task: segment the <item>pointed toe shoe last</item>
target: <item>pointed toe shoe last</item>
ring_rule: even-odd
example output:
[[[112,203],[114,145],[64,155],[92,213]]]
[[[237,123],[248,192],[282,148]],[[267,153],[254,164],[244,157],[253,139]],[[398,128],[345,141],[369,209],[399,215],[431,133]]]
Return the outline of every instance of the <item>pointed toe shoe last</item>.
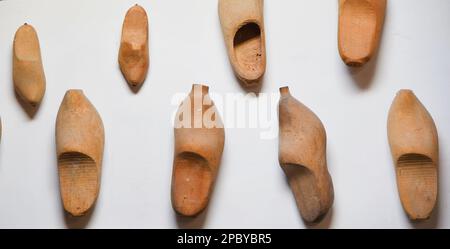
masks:
[[[17,31],[14,38],[13,49],[13,76],[14,88],[17,94],[26,105],[34,109],[38,107],[44,97],[46,86],[46,81],[42,61],[39,42],[37,34],[34,28],[29,24],[23,24]]]
[[[149,51],[148,42],[149,38],[148,31],[148,20],[146,12],[141,6],[135,5],[128,10],[123,23],[121,42],[119,52],[119,62],[120,68],[126,80],[130,87],[136,89],[141,87],[145,80],[147,75],[149,64]]]

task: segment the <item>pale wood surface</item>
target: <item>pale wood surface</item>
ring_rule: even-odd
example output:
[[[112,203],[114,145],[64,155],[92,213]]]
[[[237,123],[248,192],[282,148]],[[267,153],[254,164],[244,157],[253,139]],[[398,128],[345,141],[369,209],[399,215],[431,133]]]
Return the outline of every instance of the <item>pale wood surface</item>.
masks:
[[[59,109],[56,121],[56,146],[60,188],[60,192],[64,208],[69,213],[74,216],[80,216],[84,215],[91,209],[95,202],[99,193],[104,145],[104,127],[100,116],[95,108],[85,96],[81,90],[69,90],[66,93]]]
[[[282,87],[280,90],[281,95],[279,103],[279,162],[287,177],[303,219],[308,222],[317,222],[331,208],[334,197],[334,192],[331,177],[327,169],[326,148],[326,134],[325,129],[321,121],[312,111],[297,100],[290,93],[288,87]]]
[[[439,154],[438,134],[434,121],[431,116],[423,105],[411,90],[400,90],[393,102],[389,112],[388,125],[388,136],[397,178],[397,185],[401,201],[404,209],[410,218],[414,220],[425,219],[429,218],[436,204],[438,192],[438,176]]]
[[[13,49],[13,81],[15,90],[21,101],[26,104],[25,108],[33,109],[38,108],[44,96],[46,87],[46,81],[42,61],[39,40],[36,31],[32,25],[26,23],[17,30],[14,38]]]
[[[120,68],[126,80],[132,89],[139,90],[146,78],[149,66],[149,47],[148,42],[149,38],[148,29],[148,19],[147,14],[144,8],[136,4],[127,11],[123,24],[121,42],[119,52],[119,62]]]
[[[172,178],[172,204],[175,211],[180,214],[186,216],[195,216],[204,210],[208,204],[220,164],[224,147],[225,135],[222,121],[216,108],[209,96],[209,87],[202,85],[193,85],[192,90],[180,109],[175,120],[175,147]],[[208,124],[203,122],[203,116],[214,115],[216,127],[208,127]],[[187,119],[188,114],[192,114],[187,127],[181,125],[183,119]],[[184,111],[183,118],[178,115]]]
[[[248,0],[244,1],[238,0],[219,0],[219,14],[225,43],[228,53],[229,59],[236,75],[240,80],[243,87],[256,92],[260,90],[262,82],[261,81],[266,69],[266,55],[265,36],[264,19],[263,15],[264,4],[264,0]]]
[[[378,47],[384,22],[387,0],[339,0],[339,33],[338,38],[339,42],[339,50],[342,60],[349,66],[353,66],[357,67],[362,66],[368,62],[374,55]]]

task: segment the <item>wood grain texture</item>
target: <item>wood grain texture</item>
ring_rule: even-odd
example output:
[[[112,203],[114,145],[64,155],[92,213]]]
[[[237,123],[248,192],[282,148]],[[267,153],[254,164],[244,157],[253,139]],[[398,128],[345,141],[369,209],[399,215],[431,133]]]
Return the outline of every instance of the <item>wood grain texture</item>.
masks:
[[[334,199],[334,193],[332,180],[327,168],[326,151],[326,133],[322,123],[318,117],[309,109],[293,97],[292,97],[287,86],[279,89],[281,94],[279,105],[279,162],[287,177],[293,192],[302,217],[307,222],[317,222],[326,214],[331,207]]]
[[[386,7],[386,0],[339,0],[339,27],[338,36],[339,50],[342,60],[349,66],[357,67],[362,66],[370,60],[374,55],[379,45],[381,33],[383,27]]]
[[[241,85],[245,88],[252,91],[258,91],[261,87],[261,81],[266,69],[266,57],[265,34],[263,12],[264,0],[248,0],[244,1],[238,0],[219,0],[219,14],[223,33],[226,47],[228,52],[229,59],[236,75],[241,82]]]
[[[104,145],[104,128],[101,118],[95,108],[85,96],[81,90],[69,90],[66,93],[59,109],[56,122],[56,144],[60,189],[64,209],[73,216],[81,216],[87,213],[95,203],[99,192]]]
[[[132,89],[138,90],[144,82],[148,73],[149,61],[149,49],[148,42],[149,38],[148,29],[148,19],[146,11],[140,6],[136,4],[127,11],[123,24],[121,41],[118,60],[119,62],[120,68],[126,80]]]
[[[175,122],[175,146],[172,181],[172,204],[175,211],[179,214],[185,216],[195,216],[202,212],[208,204],[219,168],[224,146],[225,137],[222,120],[212,100],[210,99],[207,86],[199,85],[194,85],[189,95],[179,108]],[[203,121],[209,117],[213,117],[213,124]]]
[[[44,96],[46,88],[46,81],[42,61],[39,41],[35,29],[29,24],[24,24],[16,31],[13,44],[13,76],[14,88],[21,101],[26,104],[25,108],[37,109]]]
[[[439,156],[438,133],[434,122],[431,116],[423,105],[411,90],[400,90],[393,102],[389,112],[388,123],[388,136],[397,178],[397,185],[400,197],[403,207],[410,219],[415,220],[428,219],[430,216],[436,204],[438,192],[438,168]]]

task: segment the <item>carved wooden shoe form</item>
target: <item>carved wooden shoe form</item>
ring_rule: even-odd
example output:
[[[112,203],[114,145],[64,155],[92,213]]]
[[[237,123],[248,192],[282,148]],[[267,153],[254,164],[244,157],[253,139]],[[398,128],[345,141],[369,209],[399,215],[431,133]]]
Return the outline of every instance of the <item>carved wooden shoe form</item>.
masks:
[[[85,96],[81,90],[70,90],[67,91],[59,109],[56,122],[56,143],[60,188],[61,195],[64,208],[67,212],[74,216],[81,216],[87,213],[94,204],[99,193],[104,144],[104,130],[102,120],[95,108]]]
[[[219,14],[225,42],[227,49],[230,62],[236,75],[240,80],[244,88],[257,91],[261,88],[261,81],[266,69],[266,60],[265,33],[263,17],[263,0],[219,0]]]
[[[332,180],[328,172],[326,156],[326,133],[322,123],[318,117],[310,110],[291,95],[287,86],[279,89],[281,94],[279,105],[279,162],[287,177],[294,194],[299,209],[302,216],[305,221],[310,223],[319,221],[327,212],[332,206],[334,195]]]
[[[349,66],[359,67],[363,65],[371,59],[376,51],[378,46],[384,21],[386,5],[386,0],[339,0],[339,33],[338,37],[339,43],[339,50],[342,60]]]
[[[147,75],[149,65],[148,30],[148,20],[146,12],[142,7],[136,4],[128,10],[123,23],[121,42],[119,53],[119,62],[120,68],[125,78],[132,89],[139,90]]]
[[[397,178],[397,185],[400,197],[403,207],[410,219],[415,220],[425,219],[429,218],[436,204],[438,191],[438,165],[439,159],[438,136],[435,124],[431,116],[411,90],[400,90],[390,108],[388,120],[388,136],[396,172]]]
[[[17,31],[14,38],[13,49],[13,79],[15,91],[29,114],[34,114],[35,109],[37,109],[42,100],[45,93],[46,83],[42,61],[39,42],[37,34],[34,28],[28,24],[23,24]]]
[[[209,95],[207,86],[199,85],[193,85],[192,91],[179,107],[175,122],[175,150],[173,166],[172,185],[172,204],[175,211],[180,214],[186,216],[195,216],[205,209],[209,201],[219,167],[223,151],[225,138],[223,124],[216,108]]]

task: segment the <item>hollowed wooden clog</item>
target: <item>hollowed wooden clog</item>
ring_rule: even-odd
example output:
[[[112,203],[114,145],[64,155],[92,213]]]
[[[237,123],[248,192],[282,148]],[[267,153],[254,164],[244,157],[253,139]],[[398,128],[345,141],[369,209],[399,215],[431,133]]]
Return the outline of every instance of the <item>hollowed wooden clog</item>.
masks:
[[[388,136],[397,178],[397,185],[400,197],[403,207],[410,219],[415,220],[425,219],[429,218],[436,204],[438,192],[438,174],[439,154],[437,129],[431,116],[411,90],[400,90],[393,102],[389,112],[388,123]]]
[[[39,42],[37,34],[34,28],[30,25],[25,23],[17,31],[14,38],[13,53],[13,79],[15,91],[25,105],[24,107],[32,112],[38,108],[44,96],[46,87],[46,81],[42,61]]]
[[[219,167],[223,151],[225,138],[223,124],[216,108],[209,95],[207,86],[198,85],[194,85],[191,92],[184,102],[180,105],[175,122],[175,149],[173,166],[172,185],[172,204],[175,211],[184,216],[195,216],[205,209],[209,201]]]
[[[123,24],[121,42],[119,53],[119,62],[120,68],[126,80],[132,89],[139,89],[145,80],[148,70],[149,65],[148,30],[148,20],[146,12],[141,6],[135,5],[129,9],[125,17]]]
[[[236,75],[240,80],[243,87],[250,90],[259,89],[261,86],[261,81],[266,69],[266,59],[265,36],[263,13],[264,0],[219,0],[219,14],[224,38],[228,53],[229,59]]]
[[[327,168],[326,149],[326,133],[322,123],[318,117],[309,109],[293,97],[292,97],[287,86],[279,89],[281,94],[279,105],[279,162],[287,177],[293,192],[302,217],[307,222],[317,222],[325,215],[332,206],[334,195],[332,180]]]
[[[87,213],[94,204],[99,193],[104,144],[104,130],[102,120],[95,108],[85,96],[81,90],[70,90],[67,91],[59,109],[56,122],[56,143],[60,188],[61,195],[64,208],[67,212],[74,216],[81,216]]]
[[[339,0],[339,34],[338,36],[339,50],[342,60],[349,66],[358,67],[363,65],[371,59],[375,53],[379,45],[380,37],[384,22],[386,4],[386,0]]]

